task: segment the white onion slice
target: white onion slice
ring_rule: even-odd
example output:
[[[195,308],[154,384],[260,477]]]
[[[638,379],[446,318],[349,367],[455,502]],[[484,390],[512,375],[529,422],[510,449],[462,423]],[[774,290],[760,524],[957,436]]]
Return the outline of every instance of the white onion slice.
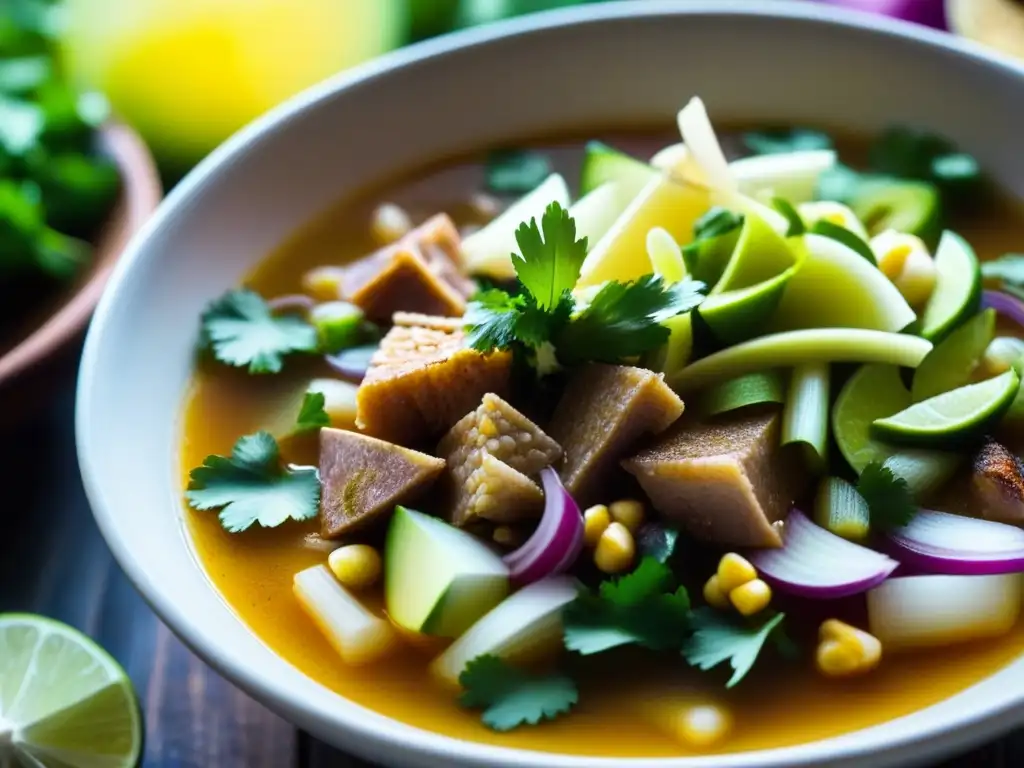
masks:
[[[699,97],[695,97],[678,113],[678,124],[684,143],[693,159],[704,174],[706,183],[715,190],[725,195],[736,194],[737,185],[709,118],[703,102]]]

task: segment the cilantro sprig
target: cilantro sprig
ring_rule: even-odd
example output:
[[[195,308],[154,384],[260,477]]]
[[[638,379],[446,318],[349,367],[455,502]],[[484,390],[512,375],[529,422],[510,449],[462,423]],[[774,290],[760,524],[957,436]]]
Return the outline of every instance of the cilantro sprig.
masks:
[[[910,487],[905,479],[898,476],[889,468],[879,462],[871,462],[862,472],[857,484],[857,489],[868,505],[870,525],[873,530],[886,531],[907,525],[918,511]]]
[[[485,655],[470,661],[458,679],[464,690],[459,702],[465,707],[483,709],[482,719],[485,725],[497,731],[508,731],[525,724],[535,725],[546,719],[550,720],[566,713],[578,702],[578,691],[573,679],[561,674],[551,674],[544,676],[529,675],[492,655]]]
[[[330,418],[325,409],[326,398],[322,392],[307,392],[304,396],[296,422],[295,433],[302,433],[316,430],[330,425]]]
[[[530,192],[542,183],[552,171],[551,163],[545,154],[531,150],[505,149],[493,152],[489,155],[485,171],[486,185],[489,190],[498,194],[521,195]]]
[[[482,292],[469,304],[465,318],[468,342],[475,349],[486,352],[496,349],[517,351],[543,373],[552,366],[540,364],[553,356],[564,366],[591,361],[615,363],[655,349],[666,341],[670,331],[659,324],[665,320],[693,308],[702,300],[703,285],[691,280],[668,286],[660,277],[649,275],[629,283],[607,282],[585,307],[579,308],[572,292],[587,254],[587,238],[577,239],[576,223],[557,201],[547,208],[539,223],[534,219],[521,225],[515,234],[520,253],[511,256],[520,287],[515,296],[496,288]]]
[[[684,644],[682,652],[688,663],[705,671],[709,670],[725,662],[729,663],[733,673],[726,684],[727,689],[734,687],[749,673],[765,644],[780,625],[785,616],[781,612],[761,623],[749,623],[709,608],[703,608],[693,612],[691,622],[694,629],[693,635]]]
[[[266,301],[258,294],[249,290],[242,289],[229,291],[210,305],[201,317],[202,343],[209,347],[218,361],[236,367],[247,367],[250,374],[278,373],[282,369],[284,356],[299,352],[314,352],[318,346],[317,330],[304,320],[292,315],[275,316]]]
[[[219,509],[219,521],[227,531],[234,533],[245,531],[257,523],[263,527],[275,527],[289,520],[307,520],[317,515],[319,507],[320,485],[316,468],[287,467],[282,464],[277,441],[267,431],[241,437],[235,444],[230,457],[208,455],[202,465],[192,470],[186,497],[191,507],[201,511]]]
[[[565,646],[582,655],[590,655],[633,644],[656,650],[679,649],[689,629],[690,602],[686,587],[676,587],[676,580],[670,568],[655,557],[645,557],[633,572],[616,580],[605,581],[600,586],[598,594],[583,594],[567,606],[563,615]]]

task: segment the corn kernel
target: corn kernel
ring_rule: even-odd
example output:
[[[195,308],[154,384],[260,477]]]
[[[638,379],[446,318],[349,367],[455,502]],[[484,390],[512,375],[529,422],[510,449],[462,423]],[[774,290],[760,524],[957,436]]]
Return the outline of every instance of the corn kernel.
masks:
[[[608,507],[604,505],[596,505],[587,509],[584,513],[584,540],[586,545],[591,548],[596,547],[600,538],[611,523],[611,519]]]
[[[730,731],[732,723],[732,717],[728,711],[716,705],[707,704],[688,707],[681,712],[675,726],[676,735],[682,742],[695,748],[706,749],[721,741]]]
[[[489,416],[482,416],[479,422],[479,429],[480,433],[488,438],[498,437],[500,433],[497,427]]]
[[[613,520],[622,524],[632,532],[635,533],[644,521],[644,506],[641,502],[634,500],[620,500],[609,505],[608,509],[612,519]]]
[[[735,589],[757,578],[757,573],[755,568],[747,559],[736,553],[728,553],[721,558],[717,571],[718,580],[720,587],[724,593],[729,594]]]
[[[301,281],[303,289],[318,301],[338,301],[342,293],[341,282],[342,270],[337,267],[325,266],[312,269],[304,274]]]
[[[522,545],[525,541],[524,533],[519,529],[508,526],[499,526],[494,529],[492,536],[493,541],[499,545],[508,548],[514,548]]]
[[[1014,337],[1001,336],[994,339],[986,349],[982,362],[982,368],[985,378],[990,378],[1000,375],[1024,360],[1024,340]]]
[[[880,269],[897,288],[911,306],[922,306],[928,299],[934,290],[937,272],[934,261],[922,240],[916,236],[892,230],[888,230],[873,238],[870,244]]]
[[[768,584],[758,578],[744,584],[732,590],[728,593],[730,601],[740,614],[744,616],[752,616],[767,607],[771,600],[772,593]]]
[[[629,569],[633,562],[635,555],[635,543],[632,535],[628,529],[620,523],[612,522],[601,535],[595,549],[594,559],[597,566],[602,572],[609,574],[621,573]]]
[[[328,565],[340,583],[345,587],[356,590],[366,588],[373,585],[379,578],[382,568],[381,558],[377,550],[368,545],[359,544],[343,546],[331,552],[328,558]]]
[[[371,227],[371,232],[375,240],[382,245],[387,245],[400,239],[413,230],[413,224],[407,212],[395,203],[385,202],[378,206],[373,213]]]
[[[703,589],[703,595],[706,602],[712,607],[721,610],[727,610],[730,606],[728,595],[721,589],[717,575],[713,575],[706,582]]]
[[[819,630],[819,644],[816,654],[816,662],[819,669],[824,675],[831,677],[842,677],[862,674],[876,667],[880,661],[882,650],[880,641],[872,635],[835,619],[831,619],[822,623]]]

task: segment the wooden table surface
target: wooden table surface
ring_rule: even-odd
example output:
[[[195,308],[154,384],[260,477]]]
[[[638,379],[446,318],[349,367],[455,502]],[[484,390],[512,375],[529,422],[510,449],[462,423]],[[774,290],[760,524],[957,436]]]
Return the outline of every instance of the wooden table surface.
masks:
[[[0,612],[25,611],[44,614],[70,623],[94,637],[118,659],[133,679],[144,710],[146,727],[145,768],[369,768],[366,763],[344,755],[303,734],[232,686],[187,650],[154,615],[115,564],[94,523],[80,481],[73,436],[73,371],[65,371],[47,408],[18,426],[5,428],[0,435],[0,487],[4,487],[3,528],[0,537]],[[942,768],[1016,768],[1024,765],[1024,732],[942,764]]]

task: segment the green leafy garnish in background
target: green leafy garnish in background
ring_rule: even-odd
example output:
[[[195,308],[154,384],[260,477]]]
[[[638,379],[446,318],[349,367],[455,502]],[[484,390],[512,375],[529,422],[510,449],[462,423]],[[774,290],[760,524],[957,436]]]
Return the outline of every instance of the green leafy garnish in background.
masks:
[[[247,367],[251,374],[278,373],[282,369],[284,356],[297,352],[314,352],[318,343],[316,328],[300,318],[290,315],[275,316],[264,299],[254,292],[242,289],[230,291],[212,303],[204,313],[201,322],[203,344],[210,346],[217,361],[237,367]]]
[[[745,133],[742,138],[744,146],[751,152],[758,155],[775,154],[814,150],[825,150],[833,148],[832,138],[820,131],[804,128],[788,128]]]
[[[726,684],[726,688],[732,688],[744,678],[753,666],[766,642],[783,620],[784,614],[780,613],[769,619],[758,624],[752,624],[710,608],[702,608],[693,612],[691,618],[695,633],[686,641],[682,652],[688,663],[705,671],[727,661],[734,672]]]
[[[681,646],[689,628],[690,602],[686,588],[676,586],[676,578],[668,566],[654,557],[645,557],[633,572],[616,580],[602,582],[598,594],[583,594],[567,606],[563,615],[565,645],[568,649],[584,655],[600,653],[620,646],[634,644],[657,650],[677,649]]]
[[[235,444],[230,457],[211,455],[205,458],[202,466],[192,470],[186,497],[191,507],[197,510],[219,509],[219,521],[228,532],[241,532],[258,523],[263,527],[275,527],[289,520],[306,520],[315,517],[319,510],[320,486],[317,470],[313,468],[290,468],[282,465],[277,442],[268,432],[258,433],[241,437]]]
[[[883,532],[907,525],[916,514],[917,508],[910,488],[906,480],[896,475],[891,469],[876,461],[869,464],[862,472],[857,484],[857,490],[868,504],[871,530]]]
[[[458,679],[464,690],[459,701],[465,707],[483,709],[482,719],[485,725],[497,731],[508,731],[525,724],[535,725],[546,719],[550,720],[568,712],[578,701],[578,690],[572,679],[559,673],[540,676],[527,674],[495,656],[485,655],[470,661]]]
[[[630,283],[607,282],[580,312],[571,291],[578,280],[580,268],[587,254],[587,238],[577,239],[575,220],[556,202],[547,207],[539,226],[535,219],[520,226],[515,236],[521,253],[511,255],[519,286],[515,296],[500,289],[485,290],[469,303],[465,317],[469,346],[486,353],[494,349],[510,349],[545,374],[554,364],[546,361],[553,356],[564,365],[593,361],[613,363],[651,351],[665,342],[670,332],[659,323],[696,306],[702,298],[703,285],[691,280],[667,286],[661,278],[649,275]]]
[[[488,157],[485,170],[486,186],[492,192],[510,195],[521,195],[530,192],[542,183],[552,171],[550,161],[544,153],[534,151],[509,149],[492,152]]]
[[[307,392],[304,396],[296,422],[295,433],[307,432],[330,426],[330,418],[325,409],[325,395],[321,392]]]

